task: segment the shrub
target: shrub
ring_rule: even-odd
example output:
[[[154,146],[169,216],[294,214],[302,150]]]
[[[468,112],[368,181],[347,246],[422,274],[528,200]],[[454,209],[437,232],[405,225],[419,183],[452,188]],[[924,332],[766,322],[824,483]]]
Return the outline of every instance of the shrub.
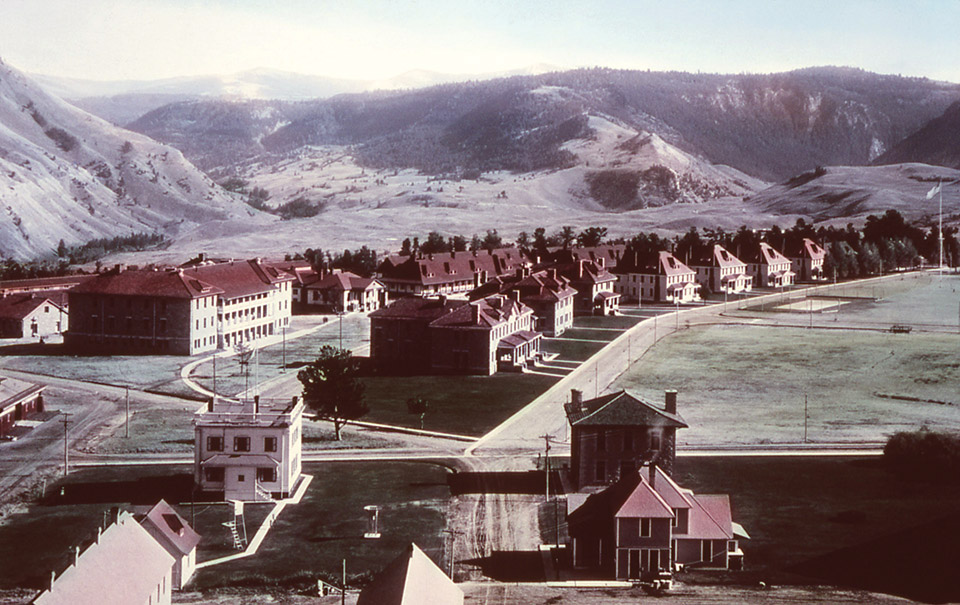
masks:
[[[47,136],[54,141],[61,150],[68,152],[75,148],[78,142],[76,138],[61,128],[56,127],[52,127],[44,131]]]
[[[287,220],[297,218],[307,218],[315,216],[321,212],[322,208],[319,204],[315,204],[303,197],[299,197],[291,201],[277,207],[275,211],[283,220]]]
[[[960,481],[960,435],[933,431],[921,430],[912,432],[898,432],[891,436],[884,448],[884,461],[892,467],[908,470],[922,477],[944,479],[954,482]]]

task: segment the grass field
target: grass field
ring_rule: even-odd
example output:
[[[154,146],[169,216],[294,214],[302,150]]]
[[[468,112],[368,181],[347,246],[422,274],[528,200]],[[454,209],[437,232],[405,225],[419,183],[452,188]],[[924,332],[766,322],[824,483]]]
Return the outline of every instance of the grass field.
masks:
[[[480,436],[499,424],[558,380],[552,377],[532,374],[499,373],[491,376],[379,376],[362,378],[371,412],[362,420],[419,428],[419,416],[408,414],[406,400],[411,397],[422,396],[428,399],[428,409],[424,421],[424,428],[428,430]]]
[[[614,383],[616,388],[628,388],[659,402],[664,388],[679,389],[679,411],[691,427],[678,433],[680,443],[714,443],[797,442],[803,439],[805,397],[807,404],[809,441],[878,441],[895,431],[924,427],[960,430],[960,397],[955,386],[960,383],[960,348],[957,335],[913,333],[909,335],[859,331],[832,331],[746,326],[714,326],[687,330],[658,344]],[[877,393],[952,401],[955,406],[878,397]]]
[[[741,523],[752,538],[742,543],[748,574],[737,581],[765,580],[769,583],[808,583],[810,576],[823,578],[824,570],[810,564],[820,557],[851,546],[857,549],[859,557],[871,556],[873,568],[847,556],[834,561],[834,574],[827,580],[874,590],[889,591],[913,598],[928,598],[937,590],[941,601],[960,599],[960,577],[956,576],[953,556],[940,557],[938,553],[952,552],[956,540],[960,538],[960,523],[933,523],[945,517],[953,518],[960,504],[960,483],[925,482],[888,471],[880,458],[815,458],[740,457],[680,458],[677,462],[675,477],[680,484],[699,493],[730,493],[735,521]],[[897,574],[897,567],[911,572]],[[923,527],[932,523],[940,530]],[[807,577],[794,576],[801,570]]]
[[[599,343],[568,340],[560,339],[543,339],[541,342],[541,351],[548,353],[557,353],[560,360],[585,361],[605,346],[604,342]],[[599,337],[591,340],[601,340]]]
[[[348,577],[367,576],[380,569],[401,552],[413,540],[435,560],[441,561],[446,504],[449,492],[446,486],[446,469],[436,465],[420,463],[330,463],[321,465],[306,464],[303,472],[314,475],[314,479],[300,504],[289,506],[281,513],[257,554],[251,557],[201,570],[196,574],[193,586],[199,588],[233,585],[263,585],[301,583],[314,584],[317,577],[339,578],[342,558],[347,560]],[[380,540],[363,539],[367,517],[363,508],[367,505],[380,505]]]

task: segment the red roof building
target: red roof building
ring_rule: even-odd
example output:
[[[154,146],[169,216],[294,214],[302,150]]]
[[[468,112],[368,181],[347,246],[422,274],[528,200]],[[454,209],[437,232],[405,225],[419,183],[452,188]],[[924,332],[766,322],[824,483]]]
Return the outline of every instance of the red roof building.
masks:
[[[574,567],[595,569],[605,576],[621,580],[649,580],[671,572],[678,566],[709,569],[742,569],[743,555],[737,539],[749,537],[742,527],[732,521],[731,505],[728,495],[698,495],[677,485],[670,476],[654,463],[622,476],[616,483],[597,493],[572,495],[568,499],[568,530],[571,537]]]
[[[181,590],[188,582],[196,568],[196,549],[202,537],[167,503],[161,499],[140,521],[141,526],[175,559],[172,574],[172,586],[174,590]]]
[[[14,438],[16,433],[14,429],[17,422],[28,419],[44,411],[43,392],[46,387],[11,378],[0,377],[0,438]]]
[[[688,427],[677,411],[677,391],[666,391],[664,409],[624,390],[583,401],[581,391],[572,389],[570,402],[564,406],[571,429],[571,475],[577,489],[611,484],[652,459],[669,471],[673,469],[676,447],[676,429]]]
[[[761,242],[757,248],[743,258],[748,263],[748,272],[754,277],[754,286],[775,288],[793,285],[795,276],[790,259],[785,256],[765,242]]]
[[[471,302],[438,298],[402,298],[371,314],[371,357],[380,370],[403,373],[460,373],[490,375],[499,370],[520,371],[539,356],[541,334],[533,330],[533,310],[519,301],[519,294],[513,296],[495,295]]]
[[[703,289],[714,293],[739,294],[751,291],[753,286],[753,276],[748,273],[747,265],[719,244],[715,244],[707,254],[693,260],[690,265],[696,272],[696,278]]]
[[[569,280],[570,284],[577,292],[574,304],[575,315],[609,315],[618,311],[621,295],[614,290],[618,278],[608,270],[604,259],[600,257],[597,261],[587,260],[578,260],[572,263],[558,264],[556,268],[561,275]]]
[[[35,293],[24,293],[0,296],[0,338],[43,338],[55,335],[61,334],[67,326],[67,311],[59,304],[51,299],[51,295]]]
[[[788,250],[787,255],[791,261],[791,269],[796,275],[799,280],[807,282],[824,280],[823,269],[826,253],[820,245],[808,238],[803,238],[799,245]]]
[[[87,352],[165,353],[191,355],[246,343],[275,335],[288,326],[291,312],[291,275],[255,259],[246,261],[195,261],[187,268],[168,269],[127,270],[119,266],[73,288],[69,294],[71,313],[67,344]]]
[[[362,591],[357,601],[357,605],[463,605],[464,595],[462,591],[416,544],[411,543],[404,551],[376,576]]]
[[[316,307],[326,311],[337,313],[344,312],[372,312],[386,305],[387,301],[387,290],[383,283],[373,278],[365,278],[348,271],[334,270],[334,271],[315,276],[312,280],[306,282],[302,288],[302,303],[308,307]]]
[[[627,251],[616,270],[618,277],[616,288],[624,297],[631,300],[673,304],[694,302],[700,299],[700,285],[697,281],[697,275],[695,271],[683,263],[668,251],[662,251],[649,255],[640,255]]]
[[[513,292],[517,292],[522,303],[532,308],[536,319],[534,329],[552,337],[561,335],[565,330],[573,325],[574,303],[577,292],[570,284],[569,280],[561,275],[553,268],[535,272],[527,267],[520,267],[511,275],[497,276],[467,294],[470,300],[477,300],[495,294],[509,295]]]
[[[417,256],[391,256],[384,260],[378,268],[379,279],[386,287],[391,297],[448,295],[468,292],[493,277],[513,273],[517,267],[527,264],[521,252],[515,248],[501,248],[488,251],[439,253]]]
[[[50,587],[31,601],[37,605],[70,605],[87,604],[108,605],[167,605],[171,603],[173,558],[134,518],[129,512],[123,512],[115,523],[107,527],[87,549],[82,551],[77,547],[73,563],[57,577],[55,573]]]

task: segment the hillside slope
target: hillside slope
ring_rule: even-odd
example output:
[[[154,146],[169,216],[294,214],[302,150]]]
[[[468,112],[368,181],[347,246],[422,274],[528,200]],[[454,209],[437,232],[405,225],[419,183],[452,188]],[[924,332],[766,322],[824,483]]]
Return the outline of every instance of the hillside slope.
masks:
[[[890,164],[908,162],[916,162],[960,168],[960,101],[953,104],[940,116],[932,120],[875,160],[874,164]]]
[[[875,74],[853,69],[818,68],[771,75],[722,75],[592,69],[450,84],[410,91],[342,95],[322,101],[269,104],[280,115],[274,128],[258,131],[258,137],[236,137],[227,147],[231,153],[218,157],[222,141],[206,143],[199,135],[205,124],[190,117],[205,112],[190,104],[163,108],[131,124],[132,128],[167,143],[192,137],[188,158],[202,160],[205,167],[231,166],[237,158],[290,153],[307,145],[352,145],[360,163],[371,168],[416,169],[435,175],[461,172],[507,170],[518,172],[569,167],[573,159],[559,149],[565,142],[583,136],[586,115],[607,115],[633,129],[652,133],[684,151],[767,180],[781,180],[819,165],[865,165],[960,99],[960,85]],[[255,116],[264,109],[262,103],[237,103],[232,110]],[[222,101],[202,101],[222,108]]]
[[[160,232],[172,237],[206,224],[229,221],[256,222],[268,220],[213,183],[186,160],[179,151],[136,133],[119,129],[48,94],[22,74],[0,61],[0,210],[5,218],[0,224],[0,257],[30,258],[52,252],[62,238],[68,245],[135,232]]]

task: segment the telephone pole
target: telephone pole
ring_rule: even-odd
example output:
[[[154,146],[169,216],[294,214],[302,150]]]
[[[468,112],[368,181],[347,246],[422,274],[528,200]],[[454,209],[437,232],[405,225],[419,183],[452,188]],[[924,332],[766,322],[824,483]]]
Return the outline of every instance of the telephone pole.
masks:
[[[129,438],[129,386],[125,386],[125,438]]]
[[[61,420],[63,427],[64,446],[63,453],[63,464],[64,466],[63,473],[65,477],[68,473],[68,424],[69,420],[68,418],[72,413],[62,412],[63,417]]]

